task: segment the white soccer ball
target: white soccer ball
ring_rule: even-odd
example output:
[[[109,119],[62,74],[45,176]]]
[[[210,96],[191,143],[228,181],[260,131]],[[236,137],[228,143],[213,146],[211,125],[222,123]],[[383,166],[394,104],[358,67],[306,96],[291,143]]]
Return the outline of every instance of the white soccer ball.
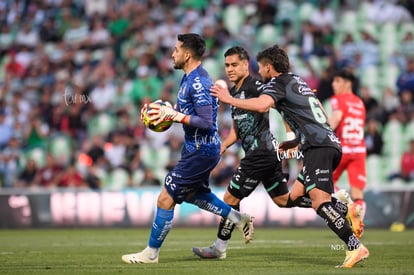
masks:
[[[228,89],[228,86],[226,81],[222,79],[219,79],[215,81],[215,84],[227,89]]]

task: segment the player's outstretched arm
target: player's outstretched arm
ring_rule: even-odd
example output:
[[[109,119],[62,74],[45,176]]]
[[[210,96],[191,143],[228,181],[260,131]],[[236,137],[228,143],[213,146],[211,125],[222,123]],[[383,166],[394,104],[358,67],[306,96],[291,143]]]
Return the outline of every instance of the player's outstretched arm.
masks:
[[[219,85],[213,85],[210,89],[211,95],[218,98],[222,103],[226,103],[241,109],[263,113],[267,112],[273,107],[275,102],[271,96],[263,94],[258,97],[247,99],[240,99],[232,97],[228,89],[224,88]]]

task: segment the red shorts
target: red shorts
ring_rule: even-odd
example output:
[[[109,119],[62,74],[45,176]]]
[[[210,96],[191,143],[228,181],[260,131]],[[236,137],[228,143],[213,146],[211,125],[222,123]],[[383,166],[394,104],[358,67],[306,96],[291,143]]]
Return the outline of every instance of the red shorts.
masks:
[[[340,163],[336,169],[334,170],[333,177],[335,184],[346,169],[348,174],[348,179],[350,186],[364,190],[366,183],[366,153],[355,153],[353,154],[343,154]]]

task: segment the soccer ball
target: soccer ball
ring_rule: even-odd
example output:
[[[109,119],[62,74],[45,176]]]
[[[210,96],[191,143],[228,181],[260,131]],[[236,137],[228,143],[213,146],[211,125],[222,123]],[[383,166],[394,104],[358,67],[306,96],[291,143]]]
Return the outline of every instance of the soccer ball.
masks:
[[[146,113],[151,110],[151,107],[148,106],[143,118],[144,125],[149,129],[156,132],[163,132],[169,129],[171,126],[173,122],[169,120],[163,121],[159,124],[158,125],[154,125],[151,121],[149,115]],[[167,105],[171,106],[171,104],[167,102],[158,101],[152,103],[163,105]]]
[[[219,79],[215,81],[215,85],[216,84],[224,88],[228,89],[228,86],[226,81],[222,79]]]

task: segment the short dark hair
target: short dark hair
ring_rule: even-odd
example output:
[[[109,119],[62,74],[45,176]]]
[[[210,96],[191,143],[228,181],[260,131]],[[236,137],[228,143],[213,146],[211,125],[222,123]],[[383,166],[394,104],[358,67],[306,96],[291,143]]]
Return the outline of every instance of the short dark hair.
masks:
[[[348,80],[352,83],[354,83],[355,79],[355,77],[353,73],[350,70],[346,69],[342,69],[338,71],[336,71],[333,75],[333,77],[339,77]]]
[[[232,55],[238,55],[240,60],[245,60],[250,61],[250,58],[248,53],[243,47],[239,46],[235,46],[230,48],[224,53],[224,57],[226,57]]]
[[[204,54],[206,49],[205,41],[204,40],[200,35],[193,33],[187,33],[185,34],[178,34],[177,38],[179,39],[177,40],[182,42],[182,47],[188,49],[193,53],[193,57],[200,60]]]
[[[257,62],[266,63],[270,63],[278,73],[285,73],[289,72],[290,66],[289,59],[287,53],[281,48],[277,45],[275,45],[262,51],[258,53],[256,58]]]

